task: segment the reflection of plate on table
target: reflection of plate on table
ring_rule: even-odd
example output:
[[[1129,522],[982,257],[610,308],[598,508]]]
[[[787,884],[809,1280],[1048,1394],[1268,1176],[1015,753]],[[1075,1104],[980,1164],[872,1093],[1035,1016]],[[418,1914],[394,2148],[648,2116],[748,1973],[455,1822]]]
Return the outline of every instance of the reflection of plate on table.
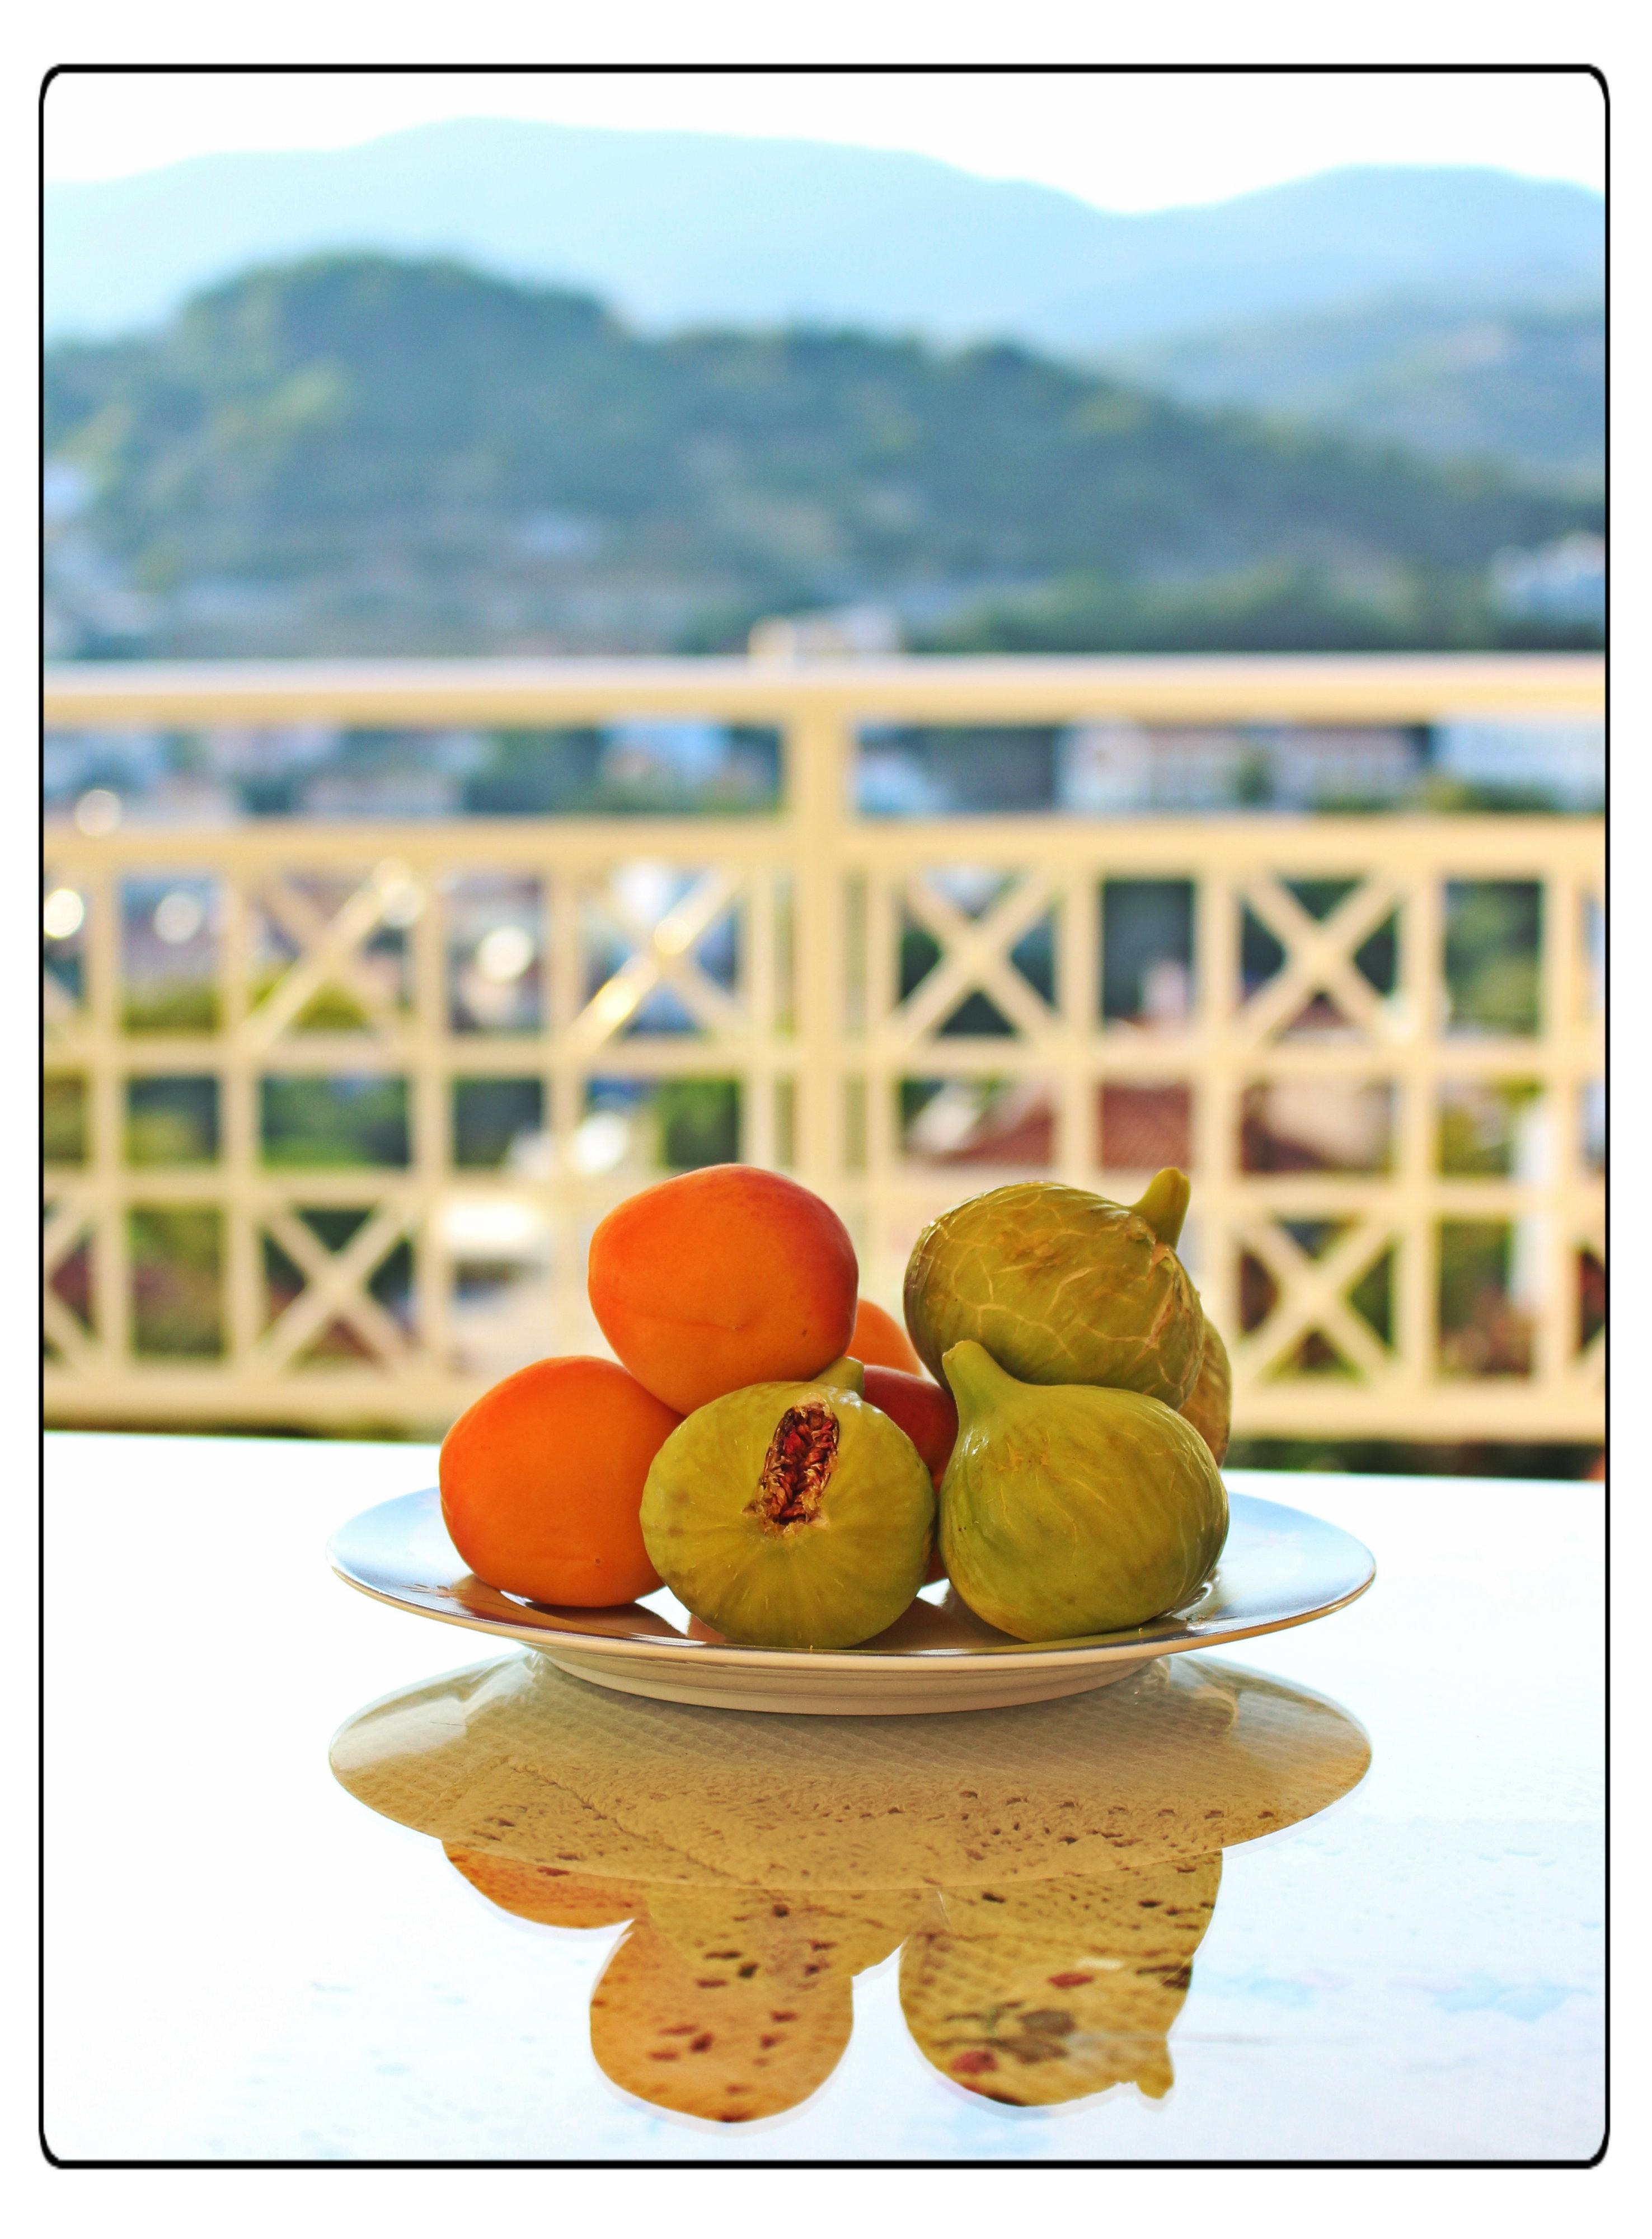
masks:
[[[412,1612],[532,1645],[574,1676],[627,1693],[708,1706],[786,1712],[906,1714],[986,1708],[1049,1699],[1109,1685],[1155,1658],[1283,1630],[1327,1614],[1358,1597],[1373,1580],[1370,1553],[1347,1533],[1297,1511],[1245,1495],[1232,1496],[1231,1531],[1216,1571],[1193,1602],[1133,1631],[1029,1646],[981,1623],[941,1585],[929,1588],[891,1628],[859,1648],[828,1651],[791,1651],[689,1638],[689,1614],[667,1590],[618,1609],[585,1610],[527,1603],[489,1587],[466,1571],[444,1528],[435,1489],[387,1502],[359,1515],[334,1536],[328,1552],[336,1574],[359,1591]]]
[[[1170,2040],[1217,1901],[1224,1851],[1308,1820],[1346,1794],[1366,1771],[1370,1745],[1352,1717],[1309,1691],[1209,1658],[1159,1659],[1103,1693],[938,1721],[743,1718],[580,1684],[543,1656],[519,1651],[402,1690],[355,1713],[334,1737],[329,1762],[344,1790],[375,1813],[441,1843],[448,1862],[489,1904],[545,1930],[604,1932],[629,1922],[591,1990],[587,2027],[596,2063],[631,2099],[683,2116],[753,2123],[792,2110],[818,2091],[850,2043],[853,1979],[899,1949],[899,2003],[914,2046],[949,2084],[1011,2108],[1073,2104],[1126,2083],[1158,2099],[1174,2078]],[[556,2027],[554,2006],[513,1970],[512,2011],[528,1996],[540,2026]]]

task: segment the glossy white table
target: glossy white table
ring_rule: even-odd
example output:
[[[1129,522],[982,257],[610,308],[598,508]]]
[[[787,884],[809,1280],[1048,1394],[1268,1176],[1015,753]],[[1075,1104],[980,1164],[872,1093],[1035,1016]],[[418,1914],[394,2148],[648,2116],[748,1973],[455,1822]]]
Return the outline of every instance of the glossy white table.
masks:
[[[447,1863],[437,1840],[356,1801],[328,1770],[328,1740],[362,1707],[435,1675],[499,1661],[495,1644],[375,1606],[331,1578],[322,1553],[329,1531],[355,1510],[432,1480],[431,1451],[403,1445],[56,1434],[48,1440],[47,2139],[64,2160],[1583,2160],[1603,2129],[1601,1560],[1603,1489],[1591,1485],[1233,1473],[1235,1485],[1325,1515],[1374,1549],[1379,1579],[1365,1599],[1334,1618],[1224,1655],[1230,1695],[1244,1667],[1330,1698],[1370,1737],[1370,1772],[1325,1810],[1222,1852],[1219,1890],[1164,2043],[1174,2083],[1156,2098],[1127,2080],[1047,2108],[999,2104],[944,2075],[914,2041],[894,1955],[854,1977],[852,2034],[826,2080],[785,2112],[720,2123],[653,2106],[605,2076],[591,2050],[590,1997],[626,1929],[539,1926],[491,1904]],[[750,1714],[700,1711],[719,1748],[738,1769]],[[1058,1704],[947,1718],[951,1748],[971,1717],[1039,1721]]]

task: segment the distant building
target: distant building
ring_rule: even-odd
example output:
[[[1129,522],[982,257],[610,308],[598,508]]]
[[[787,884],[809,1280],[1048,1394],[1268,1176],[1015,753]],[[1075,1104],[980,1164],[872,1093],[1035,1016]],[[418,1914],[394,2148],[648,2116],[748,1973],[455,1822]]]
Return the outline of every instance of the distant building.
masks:
[[[1178,805],[1227,807],[1233,798],[1229,775],[1228,734],[1197,734],[1210,741],[1208,751],[1191,754],[1158,752],[1153,735],[1141,724],[1120,721],[1077,725],[1063,734],[1057,748],[1057,792],[1058,805],[1072,813],[1091,815],[1144,814],[1167,804],[1164,795],[1172,788],[1192,797]]]
[[[41,517],[43,535],[43,632],[46,658],[62,660],[141,653],[152,630],[157,612],[156,601],[132,587],[123,568],[97,545],[83,520],[96,499],[96,477],[77,461],[56,455],[45,461],[42,473]]]
[[[487,745],[480,734],[468,729],[437,732],[342,732],[324,748],[324,758],[316,758],[317,741],[302,733],[292,743],[310,760],[309,768],[292,789],[296,812],[322,818],[452,818],[463,813],[465,781],[484,758]]]
[[[614,724],[606,734],[601,758],[601,774],[622,785],[656,782],[687,787],[702,784],[723,773],[729,756],[730,741],[726,726],[702,720],[637,718]]]
[[[1604,628],[1606,611],[1606,546],[1602,537],[1579,532],[1536,549],[1507,548],[1496,555],[1491,565],[1490,580],[1493,601],[1506,615],[1556,621],[1592,624]]]
[[[242,782],[289,780],[315,769],[336,754],[346,734],[337,725],[315,724],[280,726],[220,725],[204,733],[205,751],[209,766],[223,778]]]
[[[891,817],[919,817],[944,815],[951,804],[947,787],[899,742],[878,738],[864,740],[857,771],[857,806],[862,814]]]
[[[43,756],[43,791],[47,817],[69,817],[80,796],[95,788],[104,789],[124,803],[147,796],[164,781],[169,769],[165,737],[156,730],[134,730],[112,733],[48,732],[44,737]]]
[[[56,456],[45,460],[42,474],[41,497],[42,519],[49,529],[55,529],[88,510],[96,494],[96,478],[81,462],[69,458]]]
[[[1074,726],[1061,735],[1057,755],[1058,805],[1080,815],[1211,813],[1243,807],[1327,809],[1346,803],[1391,805],[1405,800],[1416,786],[1423,758],[1417,734],[1397,727],[1251,727],[1221,728],[1151,727],[1117,721]]]
[[[1332,809],[1343,803],[1397,805],[1416,788],[1425,757],[1423,734],[1403,727],[1291,727],[1270,734],[1267,749],[1273,801],[1282,807]]]
[[[318,818],[358,818],[392,821],[406,818],[447,818],[460,815],[462,807],[462,782],[457,774],[435,768],[393,767],[377,770],[327,770],[305,782],[299,798],[299,813]]]
[[[158,615],[156,600],[131,587],[123,569],[79,528],[55,527],[49,518],[44,528],[43,625],[46,658],[62,660],[139,654],[145,649]]]
[[[896,654],[902,649],[899,619],[890,608],[864,604],[787,617],[767,617],[754,624],[748,635],[748,652],[753,659],[765,661],[883,657]]]
[[[1586,813],[1604,806],[1606,775],[1606,737],[1604,723],[1562,720],[1510,720],[1475,716],[1448,720],[1435,728],[1434,765],[1440,774],[1489,793],[1504,793],[1530,797],[1535,804]]]
[[[134,794],[129,805],[131,821],[149,826],[182,827],[218,826],[236,822],[243,812],[239,791],[207,773],[169,772],[152,785]]]

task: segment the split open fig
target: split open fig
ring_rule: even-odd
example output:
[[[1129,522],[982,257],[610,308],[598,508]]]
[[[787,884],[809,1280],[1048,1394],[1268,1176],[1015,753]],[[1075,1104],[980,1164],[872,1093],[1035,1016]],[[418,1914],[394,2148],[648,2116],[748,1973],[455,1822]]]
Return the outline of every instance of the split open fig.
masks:
[[[693,1613],[730,1641],[791,1650],[853,1646],[886,1629],[908,1607],[924,1578],[934,1529],[935,1496],[929,1470],[910,1438],[888,1415],[860,1396],[861,1365],[842,1360],[805,1384],[760,1384],[723,1395],[694,1412],[663,1442],[648,1472],[640,1509],[643,1539],[660,1575]]]

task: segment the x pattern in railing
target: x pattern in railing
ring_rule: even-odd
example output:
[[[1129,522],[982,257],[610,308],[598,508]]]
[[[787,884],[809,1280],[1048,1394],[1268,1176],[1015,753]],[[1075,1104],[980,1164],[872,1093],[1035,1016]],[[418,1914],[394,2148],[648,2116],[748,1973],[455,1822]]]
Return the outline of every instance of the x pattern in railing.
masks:
[[[463,1332],[465,1246],[443,1241],[454,1203],[526,1205],[542,1248],[514,1272],[539,1303],[501,1340],[533,1351],[595,1342],[579,1289],[581,1236],[641,1170],[581,1171],[576,1142],[596,1081],[734,1080],[747,1140],[767,1125],[766,1156],[794,1159],[855,1220],[873,1288],[893,1301],[904,1244],[939,1204],[1025,1170],[1132,1193],[1147,1168],[1097,1142],[1098,1097],[1107,1085],[1184,1091],[1195,1173],[1191,1251],[1209,1305],[1232,1337],[1241,1421],[1269,1427],[1589,1436],[1597,1421],[1603,1336],[1577,1325],[1578,1254],[1603,1259],[1599,1179],[1584,1169],[1573,1108],[1601,1061],[1574,920],[1599,883],[1589,827],[1516,827],[1362,823],[1316,835],[1219,826],[1050,830],[1043,863],[1027,830],[962,868],[924,838],[865,828],[833,864],[884,937],[843,999],[812,1146],[786,1140],[799,1077],[819,1056],[782,1020],[793,1005],[791,911],[772,865],[714,862],[715,834],[675,834],[671,901],[651,910],[565,838],[508,835],[518,873],[538,872],[547,1007],[531,1029],[461,1030],[452,1019],[452,880],[497,864],[500,834],[399,830],[374,862],[349,864],[348,834],[282,830],[242,835],[218,858],[197,839],[187,867],[219,883],[216,1028],[146,1030],[107,932],[83,944],[81,998],[48,969],[49,1065],[84,1082],[92,1135],[84,1162],[51,1172],[44,1319],[56,1411],[138,1414],[167,1405],[256,1418],[324,1413],[433,1421],[474,1388],[481,1372]],[[1442,891],[1455,862],[1481,877],[1542,862],[1546,940],[1571,952],[1542,973],[1554,1012],[1526,1036],[1450,1033],[1439,955]],[[1525,1371],[1475,1380],[1443,1373],[1438,1314],[1442,1223],[1534,1236],[1543,1266]],[[1144,875],[1182,871],[1199,933],[1186,1014],[1163,1021],[1098,1016],[1105,882]],[[180,1206],[216,1211],[225,1305],[215,1356],[146,1352],[131,1314],[133,1213]],[[261,1113],[269,1080],[404,1082],[408,1146],[389,1166],[282,1168]],[[1384,1081],[1392,1141],[1363,1171],[1337,1171],[1334,1140],[1317,1170],[1255,1171],[1244,1148],[1244,1105],[1276,1080],[1357,1099]],[[1441,1083],[1463,1073],[1536,1081],[1553,1108],[1549,1175],[1443,1176],[1436,1140]],[[541,1084],[549,1160],[541,1172],[484,1172],[458,1163],[451,1121],[454,1081],[527,1077]],[[181,1075],[214,1082],[221,1113],[216,1159],[174,1167],[128,1166],[119,1137],[129,1085]],[[122,878],[176,866],[176,837],[66,848],[53,874],[113,918]],[[940,1080],[970,1085],[984,1123],[935,1160],[903,1126],[903,1094]],[[1249,990],[1233,966],[1245,912],[1277,944],[1277,967]],[[991,1112],[1032,1107],[1044,1135],[994,1147]],[[1305,874],[1332,872],[1349,889],[1320,916],[1298,899]],[[1380,931],[1400,958],[1385,992],[1355,960]],[[902,993],[900,928],[927,941],[928,965]],[[1043,993],[1014,957],[1035,933],[1050,956]],[[972,996],[993,1007],[998,1032],[957,1030]],[[399,1250],[414,1267],[400,1297],[382,1294],[382,1270]],[[680,1007],[674,1032],[648,1025],[650,1000],[668,991]],[[355,1216],[342,1241],[317,1232],[316,1208]],[[1354,1300],[1378,1270],[1386,1326]],[[1290,865],[1262,873],[1255,855],[1289,840]],[[284,960],[271,973],[257,925],[279,933]],[[80,1304],[63,1272],[98,1262]],[[272,1246],[284,1266],[286,1295],[267,1283]],[[720,927],[726,953],[714,969],[701,951]],[[864,1127],[835,1125],[859,1099]]]
[[[692,1084],[715,1086],[739,1155],[792,1167],[839,1205],[857,1236],[867,1292],[892,1305],[916,1228],[945,1203],[1026,1172],[1131,1195],[1161,1159],[1192,1167],[1189,1261],[1234,1353],[1237,1424],[1254,1433],[1594,1439],[1602,1418],[1603,1191],[1583,1121],[1603,1060],[1589,914],[1602,908],[1602,832],[1582,818],[868,821],[848,807],[851,707],[796,687],[787,803],[776,817],[396,826],[249,824],[223,830],[51,834],[50,880],[80,897],[84,921],[49,945],[46,1064],[68,1114],[47,1179],[47,1405],[56,1418],[441,1424],[492,1375],[544,1352],[600,1346],[582,1293],[585,1239],[607,1206],[648,1179],[669,1133],[616,1120]],[[1464,1011],[1447,964],[1454,893],[1520,889],[1529,907],[1529,1016]],[[1116,894],[1146,882],[1186,904],[1166,1000],[1118,992]],[[1456,1167],[1442,1158],[1445,1104],[1463,1089],[1523,1113],[1514,1146]],[[209,895],[200,933],[169,958],[144,912],[169,880]],[[191,1148],[137,1139],[143,1098],[189,1086],[199,1107]],[[461,1122],[465,1095],[521,1099],[505,1134],[478,1150]],[[332,1099],[342,1136],[305,1143],[298,1083]],[[154,1241],[193,1219],[183,1273]],[[490,967],[488,910],[513,930]]]

